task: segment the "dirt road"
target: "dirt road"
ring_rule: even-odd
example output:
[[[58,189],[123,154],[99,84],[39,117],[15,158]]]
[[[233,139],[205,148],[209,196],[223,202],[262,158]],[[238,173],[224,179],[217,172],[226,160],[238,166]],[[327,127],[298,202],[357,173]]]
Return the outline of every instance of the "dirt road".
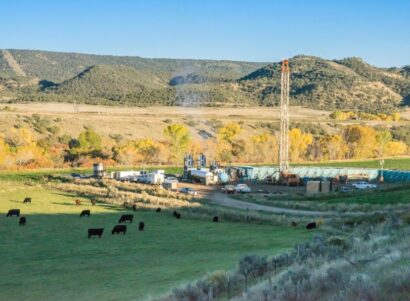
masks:
[[[334,212],[326,211],[320,212],[322,211],[312,211],[283,208],[269,206],[258,204],[251,203],[238,200],[230,198],[228,195],[217,192],[212,193],[205,197],[211,205],[213,204],[226,207],[247,210],[263,211],[267,212],[289,214],[295,215],[316,216],[332,216],[337,214]]]

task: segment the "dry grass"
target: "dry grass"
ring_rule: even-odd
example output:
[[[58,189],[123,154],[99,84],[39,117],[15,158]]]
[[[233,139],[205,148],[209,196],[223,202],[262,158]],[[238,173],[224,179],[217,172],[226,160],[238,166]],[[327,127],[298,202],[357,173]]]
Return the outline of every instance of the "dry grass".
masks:
[[[103,182],[99,182],[94,180],[84,180],[71,183],[61,183],[51,182],[47,184],[47,187],[88,197],[93,198],[101,202],[117,205],[125,205],[126,207],[130,207],[134,205],[138,208],[142,208],[151,209],[159,207],[165,208],[196,207],[201,205],[188,196],[184,196],[169,192],[159,188],[148,185],[125,183],[109,180]]]

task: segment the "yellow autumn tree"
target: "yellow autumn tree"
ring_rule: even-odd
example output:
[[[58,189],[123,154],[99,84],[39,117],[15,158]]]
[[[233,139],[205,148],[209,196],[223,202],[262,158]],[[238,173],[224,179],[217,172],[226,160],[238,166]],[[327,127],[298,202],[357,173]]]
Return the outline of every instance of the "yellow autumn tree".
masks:
[[[320,137],[320,144],[319,142],[321,153],[322,151],[322,159],[329,160],[335,160],[344,159],[349,149],[346,143],[341,135],[337,134],[333,134],[331,135],[327,135],[323,137]]]
[[[6,143],[9,145],[10,152],[8,161],[13,160],[13,167],[18,168],[29,168],[48,167],[52,167],[52,162],[46,150],[36,144],[33,134],[30,129],[22,127],[24,128],[14,129],[9,131],[5,139]]]
[[[289,131],[289,156],[291,161],[293,162],[297,162],[301,160],[305,159],[307,149],[313,142],[313,137],[312,135],[308,133],[304,133],[298,128],[293,128],[293,129]]]
[[[248,162],[267,163],[272,163],[277,161],[278,143],[276,137],[268,133],[261,133],[263,134],[258,134],[251,136],[249,142],[248,151],[249,155]]]
[[[404,142],[400,141],[389,141],[386,146],[385,153],[386,156],[398,156],[407,154],[408,150],[408,147]]]
[[[6,142],[5,142],[3,137],[0,137],[0,169],[10,169],[14,163],[10,152],[10,148]]]
[[[349,158],[359,159],[370,158],[374,157],[377,151],[378,144],[376,136],[376,131],[372,128],[367,126],[357,125],[352,125],[346,127],[344,131],[344,138],[349,147]]]
[[[240,149],[241,143],[235,141],[238,135],[242,130],[239,124],[235,122],[230,122],[219,129],[217,136],[217,149],[218,159],[224,162],[231,162],[235,156],[239,154],[241,150]]]
[[[145,164],[157,162],[159,161],[158,156],[160,149],[159,144],[151,139],[140,139],[138,140],[134,140],[128,141],[118,147],[114,148],[114,158],[119,162],[126,165],[136,165],[141,163]]]

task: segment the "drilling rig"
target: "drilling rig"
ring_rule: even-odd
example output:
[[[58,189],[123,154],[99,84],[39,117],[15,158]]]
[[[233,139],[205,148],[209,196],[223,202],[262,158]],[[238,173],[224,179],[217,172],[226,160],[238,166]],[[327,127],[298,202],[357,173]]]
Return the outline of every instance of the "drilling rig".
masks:
[[[290,71],[288,58],[282,61],[281,76],[281,88],[280,111],[280,131],[279,154],[279,183],[284,184],[290,186],[295,186],[300,184],[300,178],[295,174],[289,173],[289,102],[290,80]]]
[[[280,135],[279,158],[279,169],[280,173],[287,173],[289,168],[289,84],[290,78],[289,61],[286,59],[282,61],[281,76],[281,87],[280,110]]]

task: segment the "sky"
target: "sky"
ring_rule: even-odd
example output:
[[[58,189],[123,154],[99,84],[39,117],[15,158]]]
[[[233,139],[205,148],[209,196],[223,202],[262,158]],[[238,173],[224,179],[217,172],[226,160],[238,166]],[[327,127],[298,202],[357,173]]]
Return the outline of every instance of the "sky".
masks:
[[[247,0],[185,0],[97,0],[62,0],[56,1],[0,0],[0,48],[29,49],[164,58],[216,59],[270,62],[300,54],[311,55],[332,59],[357,56],[376,66],[383,67],[410,65],[410,0],[392,0],[388,1],[370,0]]]

